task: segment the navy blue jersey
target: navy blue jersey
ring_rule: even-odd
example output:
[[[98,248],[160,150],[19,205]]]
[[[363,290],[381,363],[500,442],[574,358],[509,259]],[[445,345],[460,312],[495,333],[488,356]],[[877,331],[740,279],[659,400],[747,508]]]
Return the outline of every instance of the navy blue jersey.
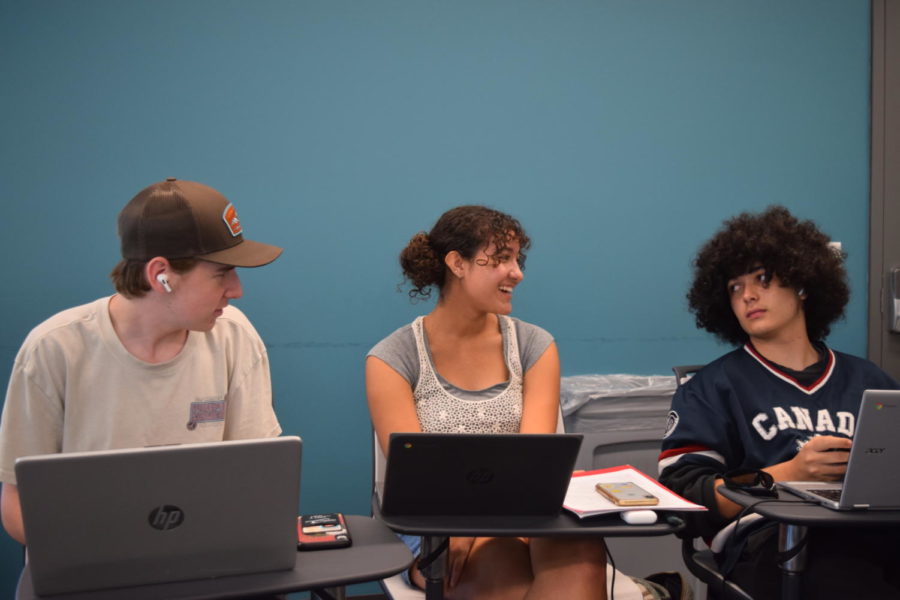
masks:
[[[774,465],[793,458],[803,444],[816,434],[853,438],[856,418],[863,391],[867,389],[897,389],[899,384],[870,361],[824,348],[828,359],[821,377],[805,386],[761,356],[748,344],[723,356],[705,367],[677,390],[673,399],[659,461],[660,482],[676,492],[711,509],[700,535],[711,535],[725,523],[715,512],[714,480],[729,470],[741,468],[758,469]]]

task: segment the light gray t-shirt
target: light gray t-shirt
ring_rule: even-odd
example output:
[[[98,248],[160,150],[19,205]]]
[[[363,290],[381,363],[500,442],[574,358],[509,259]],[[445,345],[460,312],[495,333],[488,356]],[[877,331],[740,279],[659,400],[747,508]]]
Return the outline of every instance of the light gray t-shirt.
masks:
[[[228,305],[210,332],[191,331],[180,353],[169,361],[153,364],[141,361],[128,352],[116,334],[108,310],[110,296],[60,312],[31,330],[15,359],[0,423],[0,481],[15,484],[14,464],[17,457],[52,453],[88,451],[279,436],[281,429],[273,409],[267,350],[253,326],[239,309]]]
[[[379,358],[395,370],[415,388],[418,380],[420,371],[416,345],[412,324],[408,324],[398,329],[375,345],[367,355]],[[553,341],[552,335],[540,327],[511,317],[515,326],[521,364],[524,374],[536,363]],[[465,390],[457,387],[446,381],[440,374],[436,373],[441,385],[452,394],[466,400],[480,400],[495,396],[507,386],[508,382],[501,382],[489,388],[481,390]],[[507,353],[508,337],[501,326],[503,337],[503,355]],[[430,359],[431,354],[426,335],[426,349]]]

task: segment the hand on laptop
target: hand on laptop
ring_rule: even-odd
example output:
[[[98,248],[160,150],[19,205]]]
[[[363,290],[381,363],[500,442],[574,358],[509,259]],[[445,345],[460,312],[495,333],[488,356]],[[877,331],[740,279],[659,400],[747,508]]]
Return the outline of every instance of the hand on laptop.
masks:
[[[766,469],[778,480],[785,481],[838,481],[845,475],[852,440],[841,437],[824,435],[814,437],[804,444],[793,459]]]

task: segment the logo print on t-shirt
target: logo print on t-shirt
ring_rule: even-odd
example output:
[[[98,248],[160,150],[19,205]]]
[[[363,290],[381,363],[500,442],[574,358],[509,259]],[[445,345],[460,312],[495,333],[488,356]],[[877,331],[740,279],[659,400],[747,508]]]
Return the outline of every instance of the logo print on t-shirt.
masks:
[[[188,430],[195,430],[198,424],[210,422],[220,422],[225,420],[225,400],[216,400],[214,401],[200,401],[192,402],[190,406],[190,414],[187,426]]]

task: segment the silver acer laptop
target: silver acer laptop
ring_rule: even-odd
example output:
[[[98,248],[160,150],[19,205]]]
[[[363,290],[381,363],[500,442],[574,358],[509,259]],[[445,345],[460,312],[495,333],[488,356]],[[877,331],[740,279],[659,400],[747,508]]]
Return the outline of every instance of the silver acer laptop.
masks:
[[[381,507],[382,514],[399,516],[502,515],[550,516],[560,513],[583,436],[579,434],[503,434],[393,433],[390,437]]]
[[[866,390],[863,394],[857,418],[855,433],[843,482],[779,482],[778,487],[836,510],[859,510],[900,509],[900,390]]]
[[[26,536],[29,567],[35,592],[42,595],[292,569],[296,558],[301,442],[299,437],[275,438],[24,457],[15,464]]]

